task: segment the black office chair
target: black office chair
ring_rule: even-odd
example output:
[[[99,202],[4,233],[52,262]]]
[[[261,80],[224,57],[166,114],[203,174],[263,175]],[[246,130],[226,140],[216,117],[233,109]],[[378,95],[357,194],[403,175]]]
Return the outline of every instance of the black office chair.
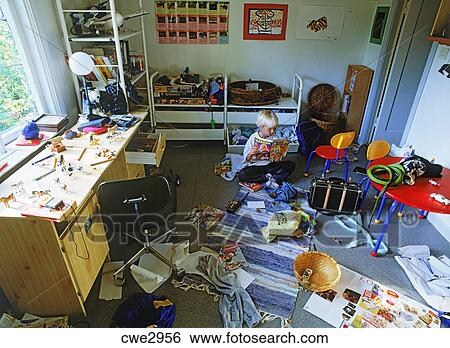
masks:
[[[125,270],[129,268],[144,254],[151,253],[160,260],[177,272],[176,267],[156,250],[152,247],[152,243],[160,242],[175,231],[175,215],[177,208],[176,186],[164,176],[149,176],[143,178],[105,182],[98,186],[98,196],[103,224],[108,232],[118,233],[121,240],[126,236],[133,239],[142,245],[141,249],[128,261],[114,273],[115,280]]]

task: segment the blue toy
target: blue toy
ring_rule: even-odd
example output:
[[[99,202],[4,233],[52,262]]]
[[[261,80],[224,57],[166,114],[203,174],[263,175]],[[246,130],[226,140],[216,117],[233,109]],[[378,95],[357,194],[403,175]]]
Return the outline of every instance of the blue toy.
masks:
[[[33,120],[26,125],[24,127],[22,130],[22,135],[23,135],[25,140],[38,139],[39,137],[39,126]]]

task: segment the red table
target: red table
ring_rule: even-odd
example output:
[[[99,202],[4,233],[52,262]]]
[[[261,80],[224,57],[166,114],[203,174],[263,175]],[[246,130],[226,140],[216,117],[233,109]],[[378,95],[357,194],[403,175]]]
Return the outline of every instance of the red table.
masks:
[[[386,196],[394,200],[390,208],[381,232],[378,237],[377,242],[372,252],[372,256],[378,256],[377,252],[389,224],[391,218],[397,207],[400,203],[424,211],[445,214],[450,214],[450,205],[445,205],[438,202],[430,197],[431,192],[441,194],[446,198],[450,198],[450,169],[444,167],[442,173],[442,177],[431,179],[437,182],[440,186],[434,186],[429,182],[430,178],[425,178],[421,177],[417,178],[414,185],[405,185],[403,184],[389,188],[385,193]],[[368,167],[379,164],[384,165],[398,163],[402,158],[400,157],[387,157],[372,161]],[[384,187],[371,181],[371,184],[380,191]]]

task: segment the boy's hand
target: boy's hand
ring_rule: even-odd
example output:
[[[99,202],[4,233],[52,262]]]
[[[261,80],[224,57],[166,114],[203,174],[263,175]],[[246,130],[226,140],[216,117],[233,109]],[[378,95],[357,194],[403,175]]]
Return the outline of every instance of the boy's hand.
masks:
[[[253,146],[250,150],[247,156],[247,161],[253,160],[252,159],[254,156],[255,158],[258,150],[258,146]]]

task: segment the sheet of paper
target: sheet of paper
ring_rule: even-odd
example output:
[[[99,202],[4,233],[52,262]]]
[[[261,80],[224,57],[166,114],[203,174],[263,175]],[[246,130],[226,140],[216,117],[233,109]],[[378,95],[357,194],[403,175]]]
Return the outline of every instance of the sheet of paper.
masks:
[[[102,278],[100,287],[99,298],[104,300],[121,299],[122,297],[122,286],[117,284],[113,277],[114,272],[121,267],[124,263],[124,261],[117,261],[115,262],[108,262],[104,264],[102,271]]]
[[[257,209],[263,209],[265,208],[265,204],[264,201],[249,201],[247,202],[247,206],[248,208]]]

